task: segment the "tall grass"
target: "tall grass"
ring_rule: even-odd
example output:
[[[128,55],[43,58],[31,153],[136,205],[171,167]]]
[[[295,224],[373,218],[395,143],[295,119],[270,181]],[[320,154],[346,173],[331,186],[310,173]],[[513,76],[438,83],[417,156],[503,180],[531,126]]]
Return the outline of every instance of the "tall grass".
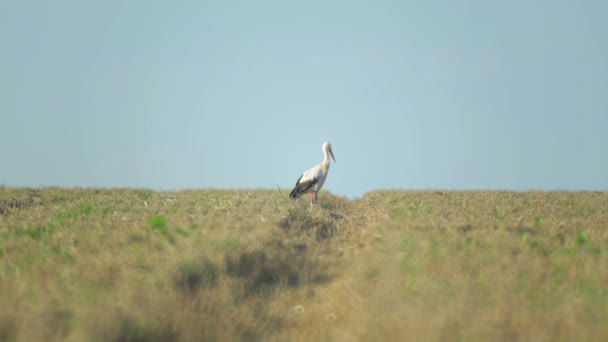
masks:
[[[311,211],[307,203],[291,202],[285,192],[267,190],[154,192],[136,189],[0,189],[0,341],[56,340],[145,341],[185,340],[233,341],[246,340],[280,341],[427,340],[605,340],[608,336],[608,271],[608,194],[591,192],[441,192],[377,191],[353,202],[322,192],[319,206]]]

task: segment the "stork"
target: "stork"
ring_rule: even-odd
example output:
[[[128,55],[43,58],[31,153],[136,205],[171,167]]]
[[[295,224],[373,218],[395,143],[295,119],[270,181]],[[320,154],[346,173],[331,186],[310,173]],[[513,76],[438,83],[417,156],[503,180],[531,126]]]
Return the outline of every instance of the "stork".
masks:
[[[317,203],[317,193],[322,187],[327,177],[330,163],[330,156],[336,163],[331,144],[326,142],[321,146],[324,154],[324,158],[322,162],[314,167],[304,172],[297,181],[295,186],[290,195],[291,199],[296,199],[307,193],[309,193],[311,204]]]

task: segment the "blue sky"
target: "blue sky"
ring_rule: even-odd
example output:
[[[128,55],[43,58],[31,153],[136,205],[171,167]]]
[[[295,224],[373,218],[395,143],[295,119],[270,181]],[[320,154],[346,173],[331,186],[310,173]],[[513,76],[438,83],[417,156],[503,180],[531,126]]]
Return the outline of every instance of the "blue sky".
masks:
[[[340,196],[357,197],[373,189],[608,190],[608,20],[608,2],[598,1],[314,1],[289,3],[284,1],[178,2],[132,1],[26,1],[5,1],[0,4],[0,183],[9,186],[143,187],[159,190],[198,188],[291,188],[301,173],[322,160],[321,143],[331,141],[337,161],[331,168],[325,188]]]

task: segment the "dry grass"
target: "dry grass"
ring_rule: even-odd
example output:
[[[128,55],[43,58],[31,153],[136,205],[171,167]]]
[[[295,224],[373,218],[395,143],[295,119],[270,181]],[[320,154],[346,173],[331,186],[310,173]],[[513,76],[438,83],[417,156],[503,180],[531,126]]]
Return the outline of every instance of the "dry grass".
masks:
[[[608,193],[534,192],[420,192],[382,191],[370,193],[358,201],[349,201],[324,192],[320,197],[321,205],[311,213],[306,203],[292,203],[285,192],[267,190],[154,192],[145,190],[35,189],[0,189],[0,341],[66,340],[135,341],[241,341],[498,340],[607,340],[608,331]]]

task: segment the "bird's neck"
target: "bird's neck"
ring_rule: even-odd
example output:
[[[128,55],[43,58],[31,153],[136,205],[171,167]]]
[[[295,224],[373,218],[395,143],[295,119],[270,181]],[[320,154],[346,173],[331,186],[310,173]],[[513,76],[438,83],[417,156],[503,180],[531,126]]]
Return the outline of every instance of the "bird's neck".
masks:
[[[330,163],[330,161],[329,156],[327,151],[324,151],[324,158],[321,164],[322,167],[325,172],[328,170]]]
[[[325,161],[321,164],[322,172],[324,175],[327,174],[327,173],[329,169],[330,163]]]
[[[322,162],[322,165],[328,165],[330,164],[330,160],[328,152],[325,149],[324,152],[324,158]]]

